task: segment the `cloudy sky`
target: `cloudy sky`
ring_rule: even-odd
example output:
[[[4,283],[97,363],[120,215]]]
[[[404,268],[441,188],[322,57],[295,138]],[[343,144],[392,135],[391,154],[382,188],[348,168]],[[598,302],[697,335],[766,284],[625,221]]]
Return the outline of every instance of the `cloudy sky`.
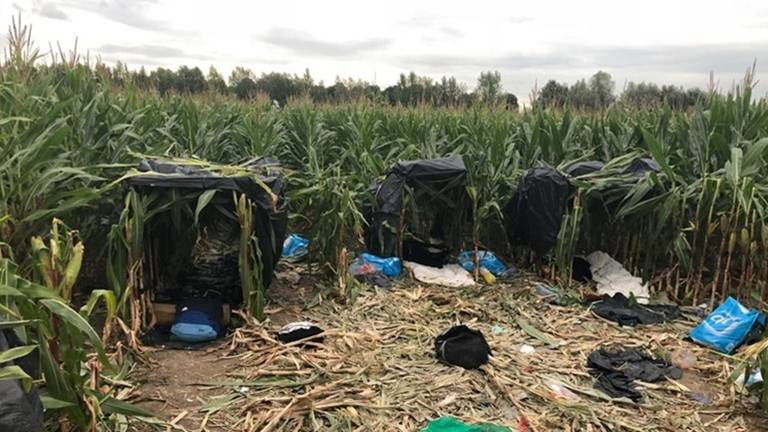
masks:
[[[602,69],[612,74],[620,91],[627,81],[649,81],[707,88],[711,70],[721,89],[728,90],[756,59],[759,79],[768,80],[768,0],[646,0],[642,1],[610,0],[467,1],[421,0],[374,2],[335,0],[317,1],[173,0],[0,0],[0,15],[8,23],[20,10],[24,21],[32,24],[34,39],[45,50],[51,43],[73,48],[76,36],[80,52],[109,63],[121,60],[132,68],[176,67],[185,63],[206,69],[214,64],[226,77],[234,66],[242,65],[259,73],[273,71],[301,73],[308,67],[315,79],[333,83],[336,76],[362,78],[384,87],[395,82],[399,73],[411,71],[436,78],[451,74],[473,88],[481,70],[499,70],[502,75],[504,88],[525,100],[533,88],[551,79],[571,83]],[[765,94],[768,84],[761,84],[757,92]]]

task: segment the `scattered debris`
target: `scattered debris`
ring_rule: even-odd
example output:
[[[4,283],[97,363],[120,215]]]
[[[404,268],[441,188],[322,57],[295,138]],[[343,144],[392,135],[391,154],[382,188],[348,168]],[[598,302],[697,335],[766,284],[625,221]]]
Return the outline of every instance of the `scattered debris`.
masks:
[[[679,379],[683,376],[680,369],[635,348],[626,349],[622,347],[608,348],[602,347],[588,355],[587,365],[591,374],[596,377],[595,388],[614,398],[626,397],[636,402],[643,398],[637,390],[633,380],[638,380],[651,383],[660,381],[666,378]]]
[[[309,240],[297,234],[289,234],[283,243],[282,258],[289,262],[299,262],[308,256],[309,250],[308,248],[309,244]]]
[[[483,335],[480,331],[471,329],[465,325],[458,325],[449,329],[437,337],[434,344],[436,357],[441,361],[445,363],[462,367],[466,369],[476,369],[488,362],[488,358],[491,353],[490,348]]]
[[[745,307],[731,297],[729,297],[719,306],[701,323],[690,331],[689,336],[696,342],[713,348],[724,353],[730,353],[743,343],[749,340],[754,336],[759,336],[765,328],[766,322],[766,314]]]
[[[517,270],[514,266],[507,267],[493,252],[487,251],[478,251],[477,255],[481,273],[484,268],[494,276],[500,278],[508,278],[514,276]],[[475,268],[475,254],[471,251],[462,251],[457,258],[458,262],[463,268],[469,272],[473,272]]]
[[[634,296],[640,304],[647,304],[650,296],[648,288],[648,285],[643,283],[642,279],[634,276],[625,269],[621,264],[610,257],[607,253],[600,251],[596,251],[587,256],[586,260],[589,262],[592,279],[597,282],[597,290],[598,294],[612,296],[617,293],[621,293],[628,298]]]
[[[681,348],[674,351],[671,357],[672,364],[684,370],[688,369],[692,369],[696,367],[697,359],[696,355],[692,351],[688,349]]]
[[[451,417],[441,417],[430,421],[426,428],[420,430],[423,432],[511,432],[511,430],[507,427],[491,424],[481,424],[477,425],[464,423],[458,419]]]
[[[665,322],[678,318],[680,315],[680,311],[678,307],[673,305],[655,305],[641,304],[627,298],[621,293],[616,293],[612,297],[595,302],[592,306],[592,310],[596,315],[615,322],[623,326],[635,326],[639,324],[653,324]]]
[[[561,399],[571,403],[579,402],[581,398],[566,387],[563,383],[550,379],[545,379],[544,382],[553,394],[555,398]]]
[[[419,281],[424,283],[444,286],[449,287],[457,287],[472,286],[476,284],[470,273],[460,266],[456,264],[452,264],[446,265],[441,268],[437,268],[406,261],[404,264],[412,273],[414,278]]]
[[[533,346],[525,344],[524,344],[520,347],[519,351],[524,354],[530,354],[535,352],[535,348]]]
[[[541,297],[546,301],[550,303],[558,303],[561,299],[560,292],[556,289],[546,284],[542,283],[537,283],[534,288],[537,295]]]

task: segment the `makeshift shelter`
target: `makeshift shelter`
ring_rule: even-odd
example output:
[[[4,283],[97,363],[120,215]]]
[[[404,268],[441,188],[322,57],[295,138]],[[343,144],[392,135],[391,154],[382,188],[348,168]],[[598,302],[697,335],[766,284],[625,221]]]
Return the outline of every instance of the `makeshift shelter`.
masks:
[[[280,257],[287,224],[284,188],[278,165],[267,159],[256,159],[240,165],[219,165],[197,160],[145,160],[120,179],[125,191],[124,205],[119,224],[113,227],[110,237],[109,278],[112,286],[119,296],[121,312],[125,315],[129,306],[133,332],[151,327],[155,322],[155,304],[177,303],[189,298],[214,298],[234,307],[242,306],[258,318],[262,317],[266,289],[271,281],[274,269]]]
[[[465,213],[469,206],[465,186],[467,172],[463,159],[459,154],[437,159],[404,161],[397,163],[388,171],[384,180],[374,185],[375,204],[367,213],[366,218],[369,224],[366,234],[366,245],[369,251],[380,256],[403,256],[403,243],[407,245],[407,252],[415,254],[431,254],[428,238],[426,242],[412,238],[411,234],[419,234],[443,240],[457,240],[445,238],[447,233],[457,231],[464,220]],[[429,219],[422,218],[418,221],[418,214],[406,211],[410,207],[422,209]],[[433,256],[424,258],[431,260],[445,253],[444,251],[435,251]]]
[[[511,243],[528,245],[539,255],[545,255],[556,243],[563,216],[566,212],[575,193],[576,189],[563,174],[553,168],[545,166],[531,169],[526,172],[511,200],[503,210]]]

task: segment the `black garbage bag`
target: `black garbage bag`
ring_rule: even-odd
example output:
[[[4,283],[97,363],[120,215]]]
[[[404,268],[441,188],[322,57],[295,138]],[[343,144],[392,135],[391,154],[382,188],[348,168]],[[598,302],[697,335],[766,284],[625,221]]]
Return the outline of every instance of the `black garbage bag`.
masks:
[[[487,362],[491,351],[483,335],[480,331],[471,329],[465,325],[459,325],[449,329],[437,337],[434,344],[436,356],[440,361],[467,369],[476,369]]]
[[[575,192],[575,188],[562,173],[551,167],[540,167],[528,170],[522,179],[515,194],[504,210],[507,227],[507,232],[513,244],[525,244],[529,246],[539,255],[545,255],[556,243],[563,217],[571,203],[571,199]]]
[[[413,239],[407,239],[403,241],[403,260],[415,262],[424,265],[434,267],[442,267],[445,263],[450,254],[450,250],[442,245],[428,243]]]
[[[625,169],[624,174],[630,174],[637,177],[642,177],[645,173],[652,172],[660,172],[662,169],[660,165],[656,161],[651,158],[647,157],[641,157],[636,159]]]
[[[306,339],[305,342],[320,343],[324,342],[324,336],[320,335],[325,331],[322,328],[308,321],[301,321],[299,322],[293,322],[286,325],[281,328],[277,335],[278,340],[284,343],[290,343]]]
[[[661,359],[656,358],[647,353],[634,348],[628,349],[621,347],[609,348],[601,347],[588,355],[587,364],[590,374],[597,378],[594,387],[615,398],[626,397],[634,401],[639,401],[642,397],[634,385],[634,380],[638,380],[651,383],[661,381],[668,377],[672,379],[680,379],[682,375],[682,370]]]
[[[672,305],[645,305],[630,301],[627,297],[620,293],[616,293],[613,297],[606,298],[596,302],[592,306],[592,311],[599,316],[618,323],[623,326],[635,326],[639,324],[653,324],[660,323],[676,319],[681,315],[680,309],[676,306]]]
[[[33,386],[29,392],[25,391],[20,380],[0,380],[0,431],[29,432],[38,432],[43,430],[43,407],[37,389]],[[11,328],[0,331],[0,352],[23,345]],[[36,366],[37,362],[32,353],[24,357],[14,360],[12,364],[19,366],[29,375],[34,378],[39,378],[39,372]],[[9,366],[9,362],[0,366]]]
[[[591,281],[593,277],[591,270],[591,266],[589,262],[582,257],[577,256],[573,258],[571,275],[573,280],[581,283],[585,283]]]
[[[593,173],[594,172],[599,171],[604,167],[604,163],[597,161],[582,161],[584,162],[579,162],[570,166],[566,171],[570,176],[576,177]]]

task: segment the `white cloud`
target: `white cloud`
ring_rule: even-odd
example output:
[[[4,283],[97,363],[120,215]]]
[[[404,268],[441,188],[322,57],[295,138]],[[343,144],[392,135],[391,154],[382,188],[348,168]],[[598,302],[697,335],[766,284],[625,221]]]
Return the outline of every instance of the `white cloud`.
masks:
[[[613,74],[619,88],[627,81],[649,81],[689,86],[706,86],[712,69],[724,88],[743,76],[743,72],[757,58],[759,78],[768,79],[761,66],[768,63],[768,27],[761,25],[768,16],[764,0],[734,0],[739,4],[726,8],[716,0],[651,0],[630,7],[624,2],[549,0],[479,4],[441,0],[392,0],[375,7],[341,0],[262,2],[242,0],[193,1],[183,0],[0,0],[0,15],[8,23],[17,10],[32,11],[31,15],[23,14],[24,21],[32,23],[38,46],[47,47],[49,42],[61,41],[65,49],[78,36],[81,50],[111,61],[123,60],[135,67],[178,67],[181,63],[206,69],[212,63],[225,75],[238,64],[260,73],[274,70],[300,74],[308,67],[316,79],[332,83],[336,76],[375,80],[381,87],[395,83],[399,74],[411,70],[437,78],[451,74],[473,87],[481,70],[500,70],[505,88],[524,98],[537,83],[541,86],[549,79],[571,82],[603,69]]]

